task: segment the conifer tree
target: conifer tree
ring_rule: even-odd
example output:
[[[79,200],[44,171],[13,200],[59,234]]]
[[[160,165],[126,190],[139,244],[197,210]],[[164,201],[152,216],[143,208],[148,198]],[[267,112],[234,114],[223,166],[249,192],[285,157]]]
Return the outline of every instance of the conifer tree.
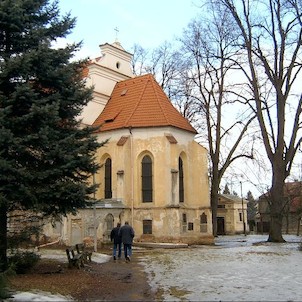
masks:
[[[228,185],[226,184],[224,189],[223,194],[230,194],[230,191]]]
[[[82,73],[86,61],[70,61],[81,46],[81,43],[69,45],[63,48],[57,48],[53,46],[57,39],[66,37],[75,26],[75,18],[71,18],[70,14],[61,17],[57,1],[53,2],[45,0],[0,0],[0,7],[0,272],[7,268],[7,215],[14,210],[28,210],[40,213],[45,217],[53,217],[70,213],[75,213],[77,209],[85,206],[95,188],[89,181],[89,177],[99,169],[94,160],[95,151],[100,146],[93,134],[94,129],[87,127],[80,127],[80,122],[77,118],[83,107],[91,98],[92,90],[85,88]]]
[[[247,204],[247,218],[249,226],[250,231],[253,231],[255,226],[256,226],[256,222],[255,222],[257,211],[257,201],[255,200],[251,191],[248,191],[247,196],[248,203]]]

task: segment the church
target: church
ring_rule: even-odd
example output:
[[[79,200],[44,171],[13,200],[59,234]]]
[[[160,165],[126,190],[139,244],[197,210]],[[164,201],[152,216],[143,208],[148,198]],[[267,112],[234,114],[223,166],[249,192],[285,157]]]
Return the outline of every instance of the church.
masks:
[[[98,127],[95,133],[99,142],[107,142],[97,152],[96,159],[102,167],[91,181],[99,185],[94,197],[98,201],[89,208],[80,210],[76,216],[70,215],[63,220],[60,232],[65,243],[72,244],[94,237],[98,243],[109,242],[111,229],[119,222],[127,221],[135,228],[135,242],[156,242],[196,244],[213,244],[209,186],[207,150],[193,139],[197,133],[190,123],[179,113],[151,74],[134,77],[131,67],[132,55],[117,42],[100,45],[101,56],[90,61],[84,75],[88,87],[94,86],[93,98],[83,111],[80,118],[83,124]]]

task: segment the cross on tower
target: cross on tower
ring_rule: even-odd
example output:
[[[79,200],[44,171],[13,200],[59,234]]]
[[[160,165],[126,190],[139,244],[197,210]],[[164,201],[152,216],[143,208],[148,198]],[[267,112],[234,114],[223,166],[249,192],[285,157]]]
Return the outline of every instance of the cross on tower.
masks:
[[[114,29],[116,33],[116,43],[118,40],[118,34],[119,30],[116,26]]]

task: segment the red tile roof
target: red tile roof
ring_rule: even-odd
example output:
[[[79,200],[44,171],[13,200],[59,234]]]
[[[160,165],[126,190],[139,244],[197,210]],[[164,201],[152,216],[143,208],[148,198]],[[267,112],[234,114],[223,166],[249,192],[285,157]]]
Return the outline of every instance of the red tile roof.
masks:
[[[289,202],[289,208],[290,212],[299,212],[299,214],[302,210],[302,182],[300,181],[296,181],[294,182],[288,182],[284,183],[284,196],[287,202]],[[259,197],[259,201],[263,200],[266,201],[270,199],[270,191],[267,192]]]
[[[198,133],[191,125],[177,110],[172,104],[162,89],[151,74],[140,76],[117,83],[107,104],[102,112],[92,126],[101,126],[98,131],[100,132],[130,127],[134,128],[170,126],[185,130],[194,133]]]

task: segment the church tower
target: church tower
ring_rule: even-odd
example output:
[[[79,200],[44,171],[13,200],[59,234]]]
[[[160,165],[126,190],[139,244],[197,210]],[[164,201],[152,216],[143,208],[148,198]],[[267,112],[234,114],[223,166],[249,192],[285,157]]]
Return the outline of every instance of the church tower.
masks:
[[[93,98],[84,109],[80,117],[84,125],[91,125],[103,110],[109,99],[116,83],[134,77],[131,68],[131,64],[132,54],[125,50],[118,41],[111,44],[107,43],[100,45],[101,56],[90,61],[85,72],[84,76],[86,80],[86,85],[89,87],[94,86]]]

